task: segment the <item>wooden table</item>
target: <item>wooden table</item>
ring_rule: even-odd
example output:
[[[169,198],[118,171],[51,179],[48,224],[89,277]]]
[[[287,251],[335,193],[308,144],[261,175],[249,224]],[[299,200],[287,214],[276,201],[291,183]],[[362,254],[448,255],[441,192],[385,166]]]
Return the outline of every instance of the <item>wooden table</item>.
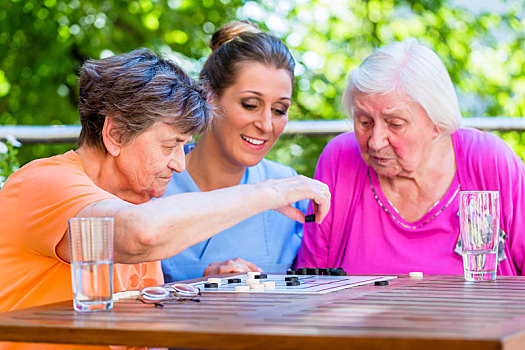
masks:
[[[494,282],[465,282],[462,276],[426,276],[420,280],[410,279],[406,276],[400,276],[388,286],[368,285],[323,295],[247,294],[203,294],[200,303],[188,302],[158,308],[130,300],[117,301],[113,311],[93,313],[75,313],[70,302],[61,303],[0,314],[0,340],[35,342],[140,345],[160,347],[223,349],[383,349],[525,349],[525,277],[500,277]]]

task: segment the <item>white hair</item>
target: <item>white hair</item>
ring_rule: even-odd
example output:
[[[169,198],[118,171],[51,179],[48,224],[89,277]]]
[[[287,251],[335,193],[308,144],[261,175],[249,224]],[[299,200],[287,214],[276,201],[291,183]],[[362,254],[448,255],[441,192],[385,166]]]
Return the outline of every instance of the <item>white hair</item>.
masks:
[[[348,116],[353,117],[353,94],[356,90],[366,94],[386,94],[394,91],[408,95],[411,99],[421,105],[431,120],[440,130],[443,135],[451,134],[459,128],[461,117],[458,101],[454,88],[446,68],[438,56],[430,49],[419,44],[416,39],[410,38],[400,42],[394,42],[377,50],[366,58],[359,67],[351,71],[348,85],[343,96],[343,106]]]

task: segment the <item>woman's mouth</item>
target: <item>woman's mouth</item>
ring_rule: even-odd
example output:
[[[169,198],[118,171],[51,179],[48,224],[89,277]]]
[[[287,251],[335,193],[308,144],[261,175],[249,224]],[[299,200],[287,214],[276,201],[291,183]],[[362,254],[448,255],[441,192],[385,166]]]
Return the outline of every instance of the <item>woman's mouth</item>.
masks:
[[[162,179],[162,180],[167,182],[171,181],[172,177],[172,175],[168,176],[161,176],[160,179]]]
[[[382,165],[387,163],[390,159],[388,158],[376,157],[372,156],[372,160],[377,164]]]
[[[266,141],[267,140],[263,140],[250,137],[243,135],[241,135],[241,138],[248,143],[255,146],[259,146],[263,145]]]

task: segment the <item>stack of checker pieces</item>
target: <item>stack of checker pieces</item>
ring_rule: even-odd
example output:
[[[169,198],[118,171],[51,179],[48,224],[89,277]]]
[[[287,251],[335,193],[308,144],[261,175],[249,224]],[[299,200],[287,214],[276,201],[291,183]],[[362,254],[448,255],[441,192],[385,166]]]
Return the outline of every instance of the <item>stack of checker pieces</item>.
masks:
[[[296,270],[288,270],[286,275],[313,275],[336,276],[345,276],[347,275],[343,268],[299,268]],[[380,286],[386,286],[390,283],[384,279],[380,281],[375,281],[373,285]],[[420,273],[412,273],[416,276],[415,274],[422,274]]]
[[[289,275],[314,275],[337,276],[346,276],[346,271],[345,273],[344,269],[339,267],[340,268],[299,268],[296,270],[288,270],[286,274]]]

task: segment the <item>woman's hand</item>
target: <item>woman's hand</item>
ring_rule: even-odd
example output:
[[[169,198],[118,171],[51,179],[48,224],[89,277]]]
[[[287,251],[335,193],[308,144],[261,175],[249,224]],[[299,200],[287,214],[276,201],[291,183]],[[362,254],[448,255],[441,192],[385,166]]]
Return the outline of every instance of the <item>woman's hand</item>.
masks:
[[[235,272],[247,272],[251,271],[262,272],[260,268],[254,264],[241,258],[237,258],[219,262],[215,262],[210,264],[204,271],[203,276],[206,276],[219,274]]]
[[[270,180],[260,183],[264,186],[270,186],[274,191],[273,195],[276,205],[273,209],[278,211],[292,219],[304,223],[304,214],[298,209],[291,206],[291,204],[304,199],[311,199],[313,204],[314,212],[317,223],[321,223],[328,213],[331,201],[331,195],[328,186],[322,182],[300,175],[278,180]]]

